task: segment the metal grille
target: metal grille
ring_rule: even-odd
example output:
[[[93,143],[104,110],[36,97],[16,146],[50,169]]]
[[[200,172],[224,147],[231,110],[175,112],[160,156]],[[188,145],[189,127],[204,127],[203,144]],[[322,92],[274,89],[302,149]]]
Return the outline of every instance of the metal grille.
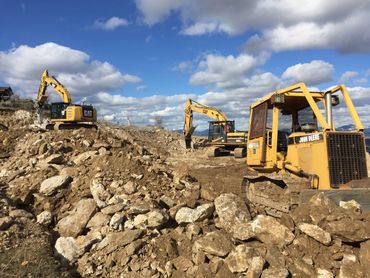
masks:
[[[331,186],[335,187],[349,182],[352,180],[358,180],[367,177],[366,159],[364,137],[361,133],[337,133],[327,133],[327,139],[329,166],[330,180]]]

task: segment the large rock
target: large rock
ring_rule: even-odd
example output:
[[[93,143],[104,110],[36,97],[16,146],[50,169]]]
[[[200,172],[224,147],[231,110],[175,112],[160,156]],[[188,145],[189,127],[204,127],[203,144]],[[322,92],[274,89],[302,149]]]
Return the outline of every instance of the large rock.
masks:
[[[366,242],[361,243],[360,250],[359,259],[362,266],[365,272],[370,274],[370,240],[364,241]]]
[[[105,189],[103,185],[99,180],[95,179],[93,179],[90,185],[90,191],[96,203],[99,208],[103,208],[107,206],[107,203],[111,196]]]
[[[234,273],[243,272],[247,271],[250,266],[251,266],[253,257],[256,256],[255,252],[252,247],[248,247],[244,245],[239,245],[232,251],[231,251],[225,260],[225,262],[230,270],[230,271]]]
[[[86,226],[87,228],[100,227],[107,225],[110,221],[110,216],[105,214],[101,212],[97,212],[89,221]]]
[[[127,230],[127,231],[112,233],[109,234],[98,244],[97,249],[100,250],[104,248],[105,248],[104,253],[108,254],[121,247],[123,247],[129,244],[142,236],[143,232],[143,230]]]
[[[362,277],[366,277],[363,271],[362,270],[357,258],[355,255],[345,255],[343,258],[341,266],[339,272],[338,278],[343,278]]]
[[[261,278],[285,278],[289,276],[289,273],[287,269],[283,267],[270,267],[266,269],[262,272]]]
[[[57,225],[57,229],[60,234],[65,237],[77,237],[82,231],[86,226],[88,222],[94,214],[96,210],[96,202],[92,199],[82,199],[78,201],[73,210],[69,212],[69,215],[63,218],[59,221]]]
[[[52,177],[51,177],[43,181],[41,184],[39,192],[47,196],[50,196],[54,194],[60,188],[68,186],[72,180],[72,177],[71,177],[67,175],[60,175]]]
[[[225,234],[220,231],[214,231],[216,232],[212,232],[208,233],[204,236],[196,241],[195,242],[193,246],[193,251],[196,252],[202,251],[211,255],[219,256],[220,257],[224,257],[229,254],[233,246],[230,240]]]
[[[275,218],[268,216],[258,215],[255,220],[245,224],[240,225],[235,227],[233,237],[240,240],[247,240],[252,238],[256,238],[262,242],[269,245],[275,245],[281,248],[289,244],[293,241],[295,237],[293,233],[285,226],[279,223]]]
[[[178,210],[176,214],[175,219],[178,224],[191,223],[202,221],[208,218],[212,215],[214,210],[214,205],[211,203],[207,203],[209,204],[204,204],[199,206],[194,209],[189,208],[187,207],[183,207]]]
[[[331,237],[330,233],[327,232],[318,226],[316,225],[305,223],[301,223],[303,224],[299,224],[298,227],[302,232],[313,238],[321,243],[325,245],[329,245],[331,241]]]
[[[79,251],[74,238],[72,237],[59,237],[56,242],[55,245],[56,252],[63,258],[68,261],[72,263],[76,261],[81,254],[81,252]]]
[[[234,233],[234,228],[241,224],[244,224],[251,220],[251,216],[245,203],[241,198],[236,195],[231,193],[221,195],[215,199],[215,206],[216,212],[219,217],[220,224],[227,232]]]

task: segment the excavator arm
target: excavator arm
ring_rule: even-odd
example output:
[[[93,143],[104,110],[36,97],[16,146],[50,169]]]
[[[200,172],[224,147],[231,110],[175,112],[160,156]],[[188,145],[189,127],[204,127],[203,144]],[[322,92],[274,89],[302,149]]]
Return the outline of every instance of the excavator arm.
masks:
[[[37,95],[36,103],[38,107],[42,107],[45,103],[47,101],[48,97],[46,94],[46,90],[48,86],[51,86],[61,97],[64,103],[72,103],[69,91],[54,77],[49,75],[47,70],[45,70],[42,75],[38,92],[38,97]]]
[[[190,99],[188,99],[185,105],[185,109],[184,130],[184,134],[185,138],[186,148],[191,148],[191,137],[195,129],[193,125],[193,111],[198,113],[209,117],[217,121],[227,121],[227,118],[225,114],[220,110],[216,108],[204,105]]]

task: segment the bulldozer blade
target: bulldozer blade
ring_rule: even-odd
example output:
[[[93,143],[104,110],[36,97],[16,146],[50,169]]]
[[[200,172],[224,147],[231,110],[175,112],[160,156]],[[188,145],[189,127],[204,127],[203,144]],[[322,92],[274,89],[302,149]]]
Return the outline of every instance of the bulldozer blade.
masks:
[[[352,188],[350,189],[343,189],[323,190],[309,189],[303,190],[300,194],[300,202],[305,203],[309,201],[311,197],[320,192],[323,192],[325,196],[332,200],[339,205],[340,201],[347,201],[354,200],[361,205],[361,208],[363,212],[370,211],[370,188]]]

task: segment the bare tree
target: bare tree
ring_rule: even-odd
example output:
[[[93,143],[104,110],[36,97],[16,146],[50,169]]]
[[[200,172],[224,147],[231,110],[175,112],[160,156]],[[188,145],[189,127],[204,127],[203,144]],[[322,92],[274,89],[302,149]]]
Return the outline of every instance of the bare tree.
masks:
[[[154,124],[156,127],[163,128],[163,120],[161,116],[155,116],[154,119]]]

